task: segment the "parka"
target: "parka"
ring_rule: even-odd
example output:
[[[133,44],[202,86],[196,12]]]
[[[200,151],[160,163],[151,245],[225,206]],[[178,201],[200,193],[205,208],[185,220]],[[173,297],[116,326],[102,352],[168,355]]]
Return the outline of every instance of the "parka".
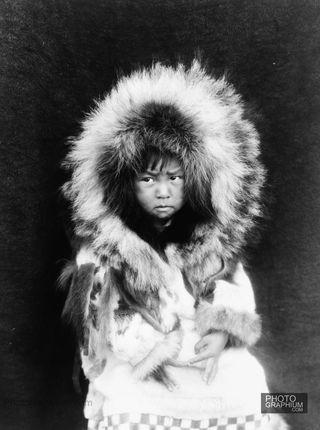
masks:
[[[111,387],[116,391],[121,383],[130,385],[131,378],[143,387],[157,383],[163,396],[167,388],[161,384],[169,374],[185,371],[173,365],[188,359],[193,346],[191,341],[213,331],[223,331],[230,335],[226,350],[236,353],[256,344],[261,332],[261,322],[256,310],[252,286],[243,266],[243,249],[250,240],[256,221],[261,215],[261,194],[265,178],[265,171],[260,161],[259,136],[242,99],[225,77],[215,78],[196,59],[189,68],[181,64],[171,67],[158,63],[121,78],[106,96],[99,101],[82,123],[82,133],[70,141],[70,150],[64,163],[71,172],[71,179],[63,186],[63,192],[72,209],[72,219],[78,244],[74,260],[65,269],[61,280],[71,282],[63,314],[74,324],[78,337],[84,373],[90,382],[86,415],[93,423],[107,415],[105,409],[112,410]],[[141,160],[150,149],[176,157],[184,169],[187,186],[202,204],[205,215],[196,220],[182,240],[169,237],[160,251],[133,219],[132,210],[126,198],[130,181],[141,166]],[[267,390],[263,371],[257,363],[257,373],[262,389]],[[122,370],[126,376],[110,380]],[[182,308],[193,314],[185,318]],[[182,217],[179,222],[183,224],[189,221]],[[115,412],[125,411],[117,406]],[[191,208],[194,203],[190,197],[189,204]],[[143,412],[150,412],[146,406]]]

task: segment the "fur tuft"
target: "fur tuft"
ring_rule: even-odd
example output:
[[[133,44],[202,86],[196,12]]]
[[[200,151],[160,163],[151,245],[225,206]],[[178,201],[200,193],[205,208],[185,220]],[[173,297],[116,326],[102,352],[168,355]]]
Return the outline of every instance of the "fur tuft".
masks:
[[[74,274],[77,269],[75,263],[73,262],[68,262],[64,267],[59,277],[58,282],[59,287],[65,290],[66,289],[69,287],[67,286],[71,284],[70,283]]]
[[[134,367],[134,376],[139,380],[143,380],[154,373],[161,365],[166,364],[169,360],[174,359],[178,356],[181,348],[182,334],[180,330],[174,330],[166,335],[165,340],[156,344],[149,354]]]
[[[69,320],[75,328],[79,339],[82,344],[84,341],[84,336],[85,320],[88,318],[90,294],[94,284],[94,277],[95,265],[92,263],[82,264],[78,269],[76,269],[72,276],[72,281],[62,314],[62,317]]]

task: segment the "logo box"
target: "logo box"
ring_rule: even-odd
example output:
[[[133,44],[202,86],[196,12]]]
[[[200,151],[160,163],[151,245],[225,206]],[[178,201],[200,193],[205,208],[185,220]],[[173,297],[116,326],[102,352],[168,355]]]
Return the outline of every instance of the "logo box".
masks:
[[[308,410],[307,405],[307,393],[261,393],[261,413],[307,413]]]

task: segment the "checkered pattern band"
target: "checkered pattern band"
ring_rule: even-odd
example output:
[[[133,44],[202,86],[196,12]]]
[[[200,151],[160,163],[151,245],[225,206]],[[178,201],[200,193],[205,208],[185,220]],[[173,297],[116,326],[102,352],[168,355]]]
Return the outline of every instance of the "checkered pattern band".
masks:
[[[269,421],[269,415],[266,414],[262,415],[261,414],[241,416],[238,417],[214,418],[198,420],[177,418],[152,414],[145,414],[123,413],[121,414],[114,414],[106,417],[103,421],[99,423],[98,430],[253,430],[260,429],[262,425]]]

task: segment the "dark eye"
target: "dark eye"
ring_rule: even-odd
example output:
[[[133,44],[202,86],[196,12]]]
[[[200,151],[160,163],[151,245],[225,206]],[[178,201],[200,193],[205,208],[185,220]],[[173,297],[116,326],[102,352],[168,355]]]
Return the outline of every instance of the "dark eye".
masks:
[[[170,177],[170,180],[175,181],[179,181],[177,180],[182,179],[184,178],[180,175],[174,175]]]
[[[148,183],[152,183],[154,179],[151,177],[142,177],[140,180],[143,182]]]

